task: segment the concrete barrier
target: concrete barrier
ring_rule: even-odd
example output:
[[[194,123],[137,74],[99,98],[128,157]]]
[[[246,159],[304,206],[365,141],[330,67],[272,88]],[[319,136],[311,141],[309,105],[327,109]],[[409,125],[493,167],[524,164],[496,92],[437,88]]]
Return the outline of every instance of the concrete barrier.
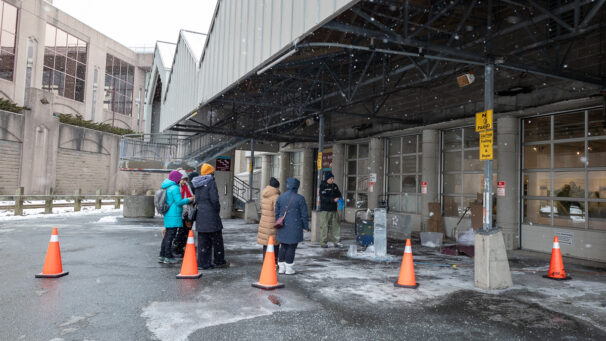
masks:
[[[132,196],[125,196],[124,201],[123,216],[126,218],[153,218],[155,214],[154,200],[153,196],[134,195]]]

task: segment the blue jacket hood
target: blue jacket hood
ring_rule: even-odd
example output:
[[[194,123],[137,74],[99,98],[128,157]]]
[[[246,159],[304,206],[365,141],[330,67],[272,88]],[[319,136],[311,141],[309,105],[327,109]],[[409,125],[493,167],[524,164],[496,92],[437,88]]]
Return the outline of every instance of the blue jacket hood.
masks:
[[[174,181],[167,179],[165,179],[162,183],[161,187],[162,189],[166,189],[173,185],[177,185],[176,184]]]
[[[202,175],[200,176],[195,177],[192,179],[192,183],[195,189],[196,188],[201,187],[209,183],[213,178],[213,176],[211,175]]]
[[[297,192],[300,185],[300,181],[298,179],[294,178],[289,178],[286,180],[287,190],[290,190],[295,192],[295,193]]]

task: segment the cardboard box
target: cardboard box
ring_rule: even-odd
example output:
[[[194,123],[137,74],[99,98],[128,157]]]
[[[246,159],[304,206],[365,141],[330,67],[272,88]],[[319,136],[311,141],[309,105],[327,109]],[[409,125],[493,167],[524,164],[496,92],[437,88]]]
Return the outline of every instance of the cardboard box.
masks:
[[[437,218],[432,218],[427,221],[427,232],[436,232],[443,233],[445,232],[443,219],[441,217]]]
[[[473,229],[482,228],[483,224],[483,205],[480,203],[472,203],[471,206],[471,225]]]

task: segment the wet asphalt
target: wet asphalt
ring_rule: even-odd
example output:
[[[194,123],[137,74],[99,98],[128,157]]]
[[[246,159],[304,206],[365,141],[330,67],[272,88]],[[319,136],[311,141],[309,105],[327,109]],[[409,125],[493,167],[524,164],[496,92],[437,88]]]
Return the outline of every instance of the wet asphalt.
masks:
[[[499,295],[465,290],[433,300],[397,306],[366,303],[360,300],[328,300],[316,290],[321,282],[302,281],[296,276],[280,276],[280,281],[286,284],[286,289],[269,292],[251,289],[249,284],[258,278],[260,269],[260,249],[243,242],[256,232],[255,225],[245,225],[239,220],[229,221],[232,228],[225,230],[226,254],[233,267],[206,271],[199,280],[176,280],[180,265],[166,265],[157,263],[161,234],[161,219],[129,219],[117,218],[115,222],[97,222],[107,214],[100,213],[73,217],[41,217],[37,219],[0,221],[0,275],[2,282],[0,293],[0,340],[176,340],[186,338],[190,340],[262,340],[450,340],[454,339],[501,340],[567,339],[574,340],[606,340],[605,326],[596,326],[575,317],[552,311],[520,299],[512,292]],[[68,276],[57,279],[37,279],[33,276],[41,271],[52,227],[58,227],[64,271],[71,272]],[[184,333],[170,329],[183,327],[178,320],[206,315],[209,322]],[[324,255],[344,258],[345,250],[335,250]],[[265,309],[265,313],[256,316],[256,308]],[[172,310],[171,305],[180,305],[186,308]],[[193,303],[190,317],[186,306]],[[160,303],[169,307],[164,310],[157,307]],[[237,247],[239,239],[247,246]],[[221,324],[213,323],[214,315]],[[394,254],[402,254],[397,247]],[[316,266],[323,266],[320,258]],[[229,316],[237,317],[232,323]]]

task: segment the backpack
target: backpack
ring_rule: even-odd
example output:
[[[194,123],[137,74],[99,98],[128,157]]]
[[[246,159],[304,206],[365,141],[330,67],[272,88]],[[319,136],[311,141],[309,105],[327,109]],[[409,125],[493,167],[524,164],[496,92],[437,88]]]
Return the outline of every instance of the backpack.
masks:
[[[168,211],[171,205],[167,205],[167,190],[163,189],[160,189],[155,192],[154,198],[154,202],[155,208],[160,215],[165,215]]]

